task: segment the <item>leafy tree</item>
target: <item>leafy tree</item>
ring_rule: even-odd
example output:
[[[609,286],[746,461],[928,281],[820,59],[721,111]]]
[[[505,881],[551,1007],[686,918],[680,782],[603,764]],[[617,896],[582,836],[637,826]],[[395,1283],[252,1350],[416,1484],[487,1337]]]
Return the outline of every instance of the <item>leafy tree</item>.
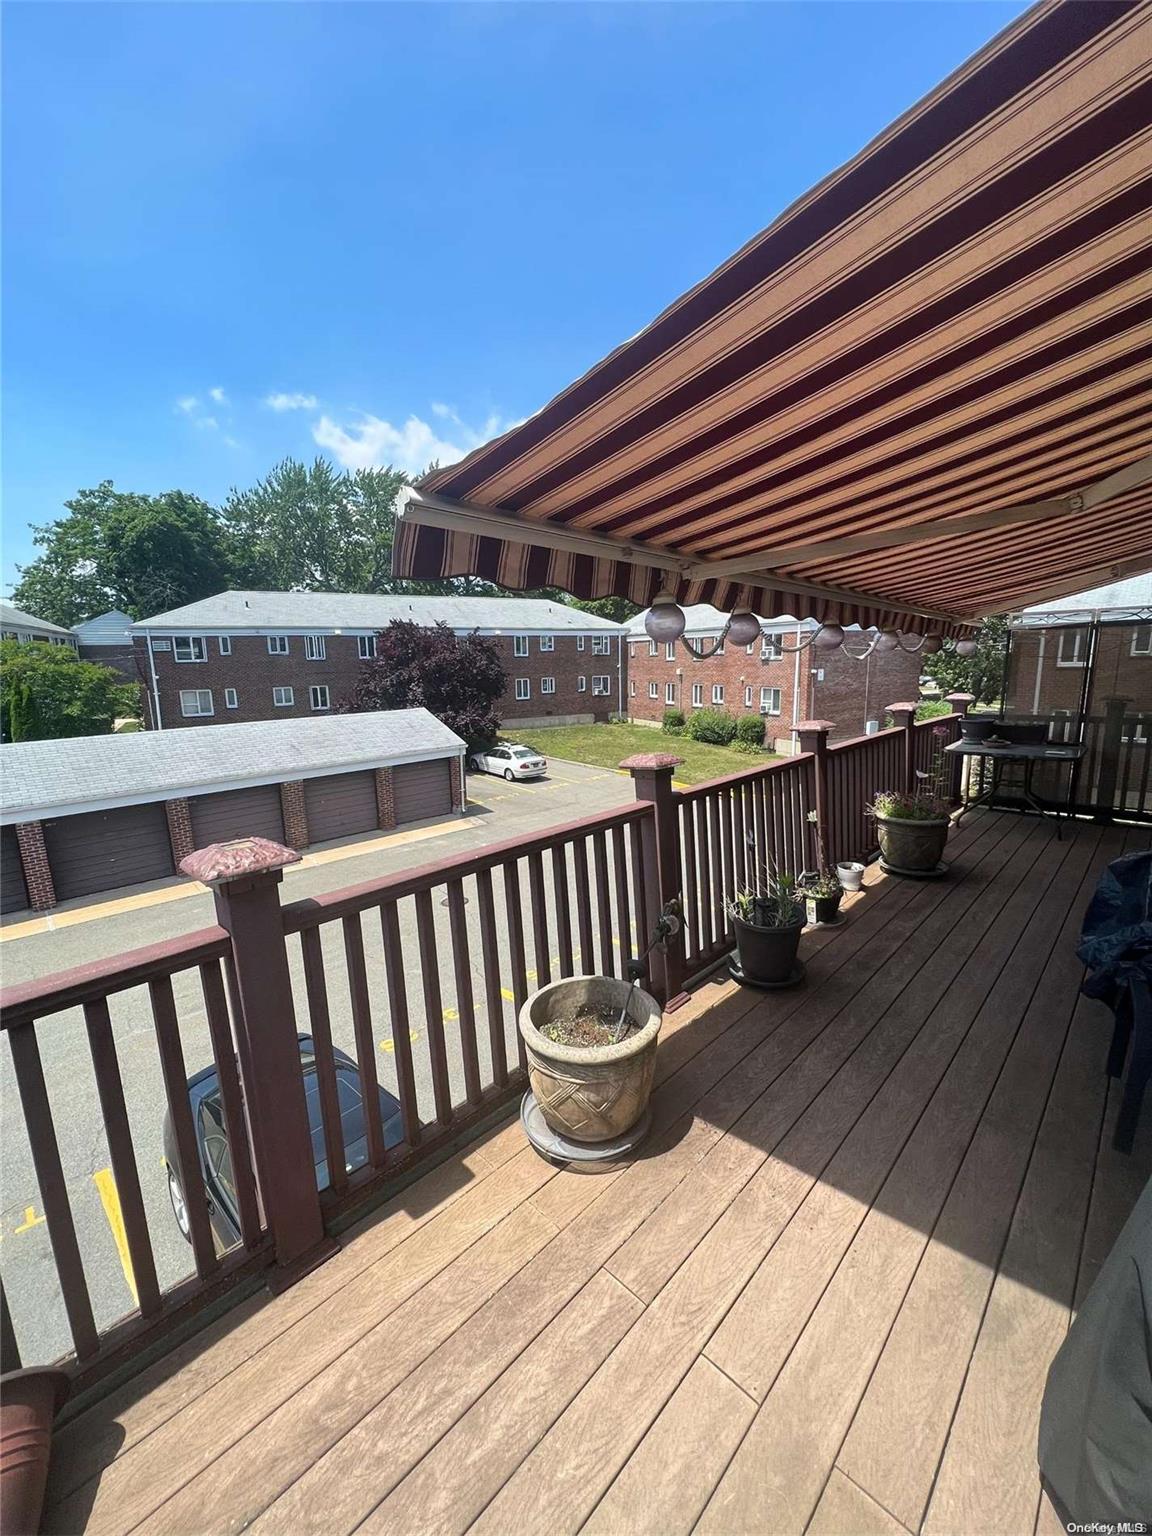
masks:
[[[137,619],[208,596],[228,586],[231,566],[225,532],[215,509],[194,495],[176,490],[153,496],[117,491],[110,479],[66,502],[67,517],[34,529],[34,542],[44,550],[29,566],[20,568],[20,581],[12,594],[15,604],[51,622],[70,626],[116,606]]]
[[[993,616],[984,620],[976,633],[977,649],[971,657],[958,656],[954,650],[946,650],[924,659],[924,671],[935,679],[943,692],[970,692],[978,703],[993,703],[1000,699],[1003,689],[1005,654],[1008,631],[1007,619],[1003,616]]]
[[[495,641],[475,635],[457,636],[445,623],[426,628],[407,621],[394,621],[377,635],[376,658],[365,662],[352,694],[338,705],[340,713],[425,707],[474,748],[486,747],[496,739],[500,717],[498,706],[506,685],[506,676]]]
[[[642,610],[638,605],[623,597],[614,596],[606,598],[591,600],[579,600],[568,597],[562,598],[567,604],[580,610],[622,624],[627,622]]]
[[[114,670],[79,659],[70,646],[7,640],[0,643],[0,734],[6,742],[111,733],[115,718],[136,713],[140,705],[137,685],[124,682]]]

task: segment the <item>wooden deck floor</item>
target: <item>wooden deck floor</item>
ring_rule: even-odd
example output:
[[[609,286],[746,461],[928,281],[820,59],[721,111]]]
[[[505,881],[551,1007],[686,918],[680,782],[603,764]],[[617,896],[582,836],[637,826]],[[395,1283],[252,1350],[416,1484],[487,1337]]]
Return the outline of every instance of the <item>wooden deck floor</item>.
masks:
[[[555,1171],[525,1146],[515,1121],[443,1165],[365,1222],[332,1260],[277,1299],[255,1299],[63,1431],[53,1469],[49,1529],[70,1532],[432,1533],[757,1533],[949,1533],[1030,1536],[1061,1528],[1040,1497],[1033,1448],[1046,1365],[1152,1165],[1149,1124],[1130,1159],[1109,1149],[1115,1101],[1103,1072],[1109,1017],[1079,997],[1075,934],[1101,865],[1148,836],[1084,825],[1058,843],[1048,822],[984,813],[952,835],[950,879],[926,886],[874,875],[844,926],[807,937],[808,986],[768,997],[712,982],[668,1022],[661,1048],[655,1131],[644,1157],[625,1170],[598,1177]]]

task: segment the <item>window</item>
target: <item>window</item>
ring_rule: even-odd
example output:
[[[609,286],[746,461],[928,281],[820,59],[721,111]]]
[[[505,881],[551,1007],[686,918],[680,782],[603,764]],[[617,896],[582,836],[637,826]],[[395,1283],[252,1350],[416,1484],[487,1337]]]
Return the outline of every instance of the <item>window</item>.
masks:
[[[531,696],[530,680],[527,678],[517,678],[515,681],[515,700],[522,701],[528,700]]]
[[[581,693],[585,692],[587,689],[587,680],[586,676],[579,676],[577,682],[577,691]]]
[[[751,685],[746,685],[744,691],[744,708],[751,708],[753,704],[753,689]]]
[[[555,677],[543,677],[540,681],[541,694],[546,695],[552,695],[556,693]]]
[[[634,680],[629,683],[629,697],[636,697],[636,684]]]
[[[230,636],[220,636],[218,640],[219,652],[220,656],[227,656],[232,654],[232,644]]]
[[[286,686],[272,688],[274,707],[289,707],[294,705],[294,688]]]
[[[374,659],[376,652],[376,635],[358,635],[358,657],[362,660]]]
[[[611,691],[611,679],[609,675],[594,675],[592,681],[592,691],[593,695],[608,696]]]
[[[1152,625],[1143,625],[1136,628],[1133,632],[1131,647],[1131,655],[1136,656],[1152,656]]]
[[[669,705],[675,705],[676,701],[676,685],[673,681],[665,684],[665,702]]]
[[[576,643],[577,650],[581,652],[585,650],[585,636],[578,636]]]
[[[658,643],[654,640],[649,640],[649,657],[655,657],[658,653]]]
[[[1087,632],[1082,629],[1060,629],[1058,638],[1057,667],[1081,667],[1085,665],[1087,644]]]
[[[267,650],[270,655],[289,655],[289,644],[288,637],[284,635],[275,635],[267,637]]]
[[[513,637],[513,653],[515,657],[526,657],[529,653],[529,639],[527,635],[517,635]]]
[[[675,661],[676,651],[674,641],[666,642],[665,651],[666,660],[671,661]]]
[[[724,704],[725,690],[723,684],[718,683],[712,685],[712,702],[715,706]]]
[[[777,661],[782,659],[783,651],[781,637],[777,635],[764,635],[762,638],[760,655],[762,661]]]
[[[328,685],[312,685],[309,690],[310,696],[310,705],[313,710],[327,710],[330,706],[330,691]]]
[[[597,655],[609,655],[611,651],[611,637],[606,635],[592,637],[592,654]],[[651,654],[655,654],[654,644]]]
[[[760,692],[760,714],[778,716],[781,712],[781,689],[772,687],[761,687]]]
[[[320,660],[326,658],[326,646],[325,637],[318,635],[305,635],[305,655],[307,660]]]
[[[692,686],[692,707],[698,708],[703,706],[703,685],[695,682]]]
[[[238,707],[238,696],[236,688],[225,688],[225,704],[226,708],[233,709]]]
[[[206,643],[202,636],[182,636],[173,638],[173,649],[174,659],[178,662],[186,663],[191,662],[202,662],[206,660]]]
[[[539,649],[541,653],[553,652],[555,647],[555,637],[551,635],[543,635],[539,637]]]
[[[657,682],[653,681],[648,684],[648,694],[649,698],[654,700],[659,697],[659,687]]]
[[[186,717],[214,716],[213,696],[211,690],[180,690],[181,714]]]
[[[725,645],[722,640],[717,647],[716,651],[712,654],[716,656],[721,656],[725,654]]]
[[[755,641],[746,647],[746,653],[748,656],[752,656],[754,652],[755,646]]]

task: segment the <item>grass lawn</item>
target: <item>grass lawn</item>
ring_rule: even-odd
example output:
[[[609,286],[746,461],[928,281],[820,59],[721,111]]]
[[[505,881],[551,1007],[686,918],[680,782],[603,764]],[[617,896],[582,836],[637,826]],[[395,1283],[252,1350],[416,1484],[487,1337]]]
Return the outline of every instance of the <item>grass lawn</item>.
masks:
[[[772,760],[771,752],[755,756],[724,747],[695,742],[683,736],[673,737],[650,727],[616,723],[539,728],[528,731],[522,739],[546,755],[614,769],[624,758],[639,753],[667,752],[684,759],[673,775],[677,783],[696,784],[754,767]]]

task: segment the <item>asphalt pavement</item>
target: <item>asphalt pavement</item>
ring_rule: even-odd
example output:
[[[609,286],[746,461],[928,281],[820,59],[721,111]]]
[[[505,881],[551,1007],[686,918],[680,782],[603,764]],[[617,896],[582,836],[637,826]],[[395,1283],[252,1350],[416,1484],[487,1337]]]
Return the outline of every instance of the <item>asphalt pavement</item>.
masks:
[[[424,865],[634,801],[631,780],[609,770],[556,762],[543,780],[513,784],[482,775],[468,777],[469,812],[465,817],[384,840],[363,853],[364,838],[328,846],[321,861],[287,870],[281,894],[287,902]],[[70,1201],[98,1325],[104,1328],[135,1305],[134,1284],[82,1015],[73,1009],[38,1023],[38,1039]],[[10,920],[0,942],[0,974],[6,986],[188,933],[215,921],[211,894],[165,884],[66,904],[41,932]],[[0,1211],[0,1268],[24,1363],[43,1363],[69,1350],[70,1340],[8,1050],[0,1052],[2,1204]],[[109,1000],[114,1035],[158,1273],[165,1288],[192,1272],[191,1254],[172,1217],[162,1156],[163,1089],[147,991],[139,987]],[[433,1118],[425,1004],[421,985],[413,902],[399,904],[417,1091],[422,1118]],[[379,922],[371,911],[362,916],[379,1081],[394,1091],[394,1045],[386,996]],[[464,1098],[456,976],[442,892],[435,895],[442,1011],[455,1102]],[[173,978],[187,1075],[212,1062],[203,997],[195,971]],[[340,924],[329,924],[322,937],[334,1042],[354,1058],[355,1048]],[[469,940],[467,961],[476,1011],[482,1074],[489,1080],[489,1039],[474,890],[467,883]],[[515,1019],[507,967],[501,883],[496,885],[502,961],[500,1029],[511,1061],[515,1055]],[[309,1028],[298,939],[288,941],[299,1031]],[[531,947],[531,901],[523,868],[521,896],[529,954],[529,985],[537,978]],[[553,971],[558,964],[551,878],[547,895]],[[88,918],[113,896],[128,897],[134,905]],[[575,914],[576,871],[567,869],[571,911]]]

